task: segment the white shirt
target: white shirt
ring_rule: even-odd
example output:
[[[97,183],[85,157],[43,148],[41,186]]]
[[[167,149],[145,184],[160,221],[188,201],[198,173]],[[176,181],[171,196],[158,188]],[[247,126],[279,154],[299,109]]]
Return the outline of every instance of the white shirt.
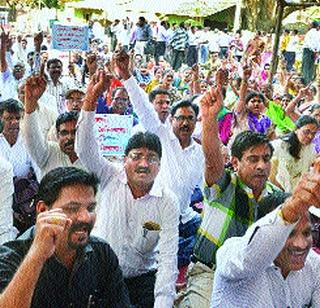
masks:
[[[30,171],[31,166],[36,170],[37,169],[35,165],[32,161],[31,157],[28,152],[24,141],[22,137],[20,132],[17,139],[16,143],[12,146],[7,141],[3,134],[0,134],[0,155],[5,158],[9,162],[10,162],[13,168],[13,175],[21,177],[27,176]]]
[[[303,48],[307,48],[310,49],[315,52],[320,51],[320,31],[315,28],[311,28],[306,34],[304,38],[304,43]]]
[[[209,31],[201,31],[199,37],[200,35],[199,39],[199,43],[202,45],[206,45],[206,46],[208,45],[210,40],[210,36],[211,36]]]
[[[42,176],[51,170],[58,167],[65,167],[70,166],[77,167],[81,169],[85,169],[78,158],[73,164],[70,160],[69,156],[62,152],[60,148],[58,143],[54,142],[46,141],[44,137],[41,133],[41,130],[39,124],[40,121],[38,112],[36,111],[30,114],[25,114],[25,121],[24,125],[25,131],[25,140],[26,146],[30,154],[33,159],[37,164],[41,170]]]
[[[1,72],[0,85],[0,95],[1,93],[0,100],[3,101],[12,98],[16,97],[17,95],[17,90],[23,79],[17,80],[13,75],[9,68],[4,72]]]
[[[218,43],[220,47],[229,47],[230,43],[232,39],[227,33],[221,32],[219,36],[219,38]]]
[[[56,86],[50,78],[47,83],[47,88],[45,92],[45,96],[47,93],[54,96],[56,101],[56,105],[58,113],[60,114],[66,111],[65,107],[64,96],[67,91],[71,89],[76,88],[72,79],[67,77],[62,77],[64,78],[59,79]]]
[[[100,179],[101,187],[101,204],[97,211],[97,218],[93,234],[102,237],[109,243],[116,254],[125,277],[135,277],[157,269],[155,288],[155,308],[172,307],[175,294],[175,283],[177,271],[178,234],[179,210],[176,199],[172,192],[162,187],[156,179],[150,192],[141,198],[135,200],[127,183],[126,173],[123,168],[119,168],[99,155],[98,146],[94,137],[93,126],[95,113],[82,111],[78,123],[76,139],[76,151],[84,165]],[[161,225],[161,231],[150,231],[142,227],[147,220]]]
[[[199,34],[197,32],[193,33],[194,32],[190,31],[188,33],[189,42],[189,46],[198,46],[199,42]]]
[[[161,162],[161,169],[159,174],[166,185],[172,189],[178,198],[181,214],[181,222],[186,223],[198,214],[189,206],[192,193],[196,186],[202,187],[204,170],[204,156],[201,146],[192,140],[190,145],[183,150],[178,139],[174,134],[168,119],[165,123],[162,123],[152,105],[149,101],[147,94],[138,86],[133,76],[131,78],[123,82],[124,85],[127,90],[135,111],[145,129],[158,135],[161,141],[163,156]]]
[[[39,119],[41,119],[40,123],[39,123],[41,134],[46,138],[53,125],[55,127],[55,123],[58,116],[58,114],[49,108],[42,102],[39,101],[39,107],[36,112],[39,114]],[[25,133],[24,122],[25,124],[24,117],[21,122],[21,128],[23,137]]]
[[[306,260],[305,266],[299,271],[291,271],[286,279],[282,276],[281,271],[273,262],[282,249],[288,237],[294,228],[295,224],[285,224],[278,214],[278,208],[272,212],[259,220],[249,228],[243,237],[234,237],[226,240],[222,247],[217,251],[216,262],[216,268],[211,303],[210,307],[222,307],[235,308],[242,307],[251,308],[290,307],[294,308],[299,307],[311,307],[310,304],[314,307],[320,307],[320,257],[315,252],[311,250]]]
[[[290,39],[287,45],[286,50],[288,52],[297,52],[298,50],[299,43],[299,39],[297,35],[293,35],[289,37],[291,38]]]
[[[13,180],[13,172],[12,165],[2,157],[0,155],[0,176],[1,180],[0,191],[0,245],[8,241],[15,239],[18,232],[13,226],[13,216],[12,203],[13,199],[12,196],[14,191]]]

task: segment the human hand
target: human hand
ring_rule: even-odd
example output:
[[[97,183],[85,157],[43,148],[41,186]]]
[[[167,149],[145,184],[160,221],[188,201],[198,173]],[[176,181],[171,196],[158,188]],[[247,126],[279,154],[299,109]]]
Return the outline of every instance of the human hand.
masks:
[[[41,46],[43,42],[43,33],[42,31],[38,33],[34,36],[34,40],[35,50],[39,52],[40,52]]]
[[[9,31],[7,34],[5,31],[2,25],[1,27],[1,35],[0,33],[1,49],[3,50],[7,50],[8,46],[13,43],[12,42],[11,40],[11,44],[10,42],[9,33],[10,35]]]
[[[95,111],[96,107],[96,103],[100,95],[102,95],[106,89],[110,87],[110,83],[112,78],[112,75],[107,75],[107,73],[103,70],[99,70],[92,76],[88,85],[86,93],[84,100],[83,109],[87,111]]]
[[[198,64],[194,64],[192,67],[191,72],[193,81],[195,81],[199,80],[199,76],[200,68]]]
[[[249,81],[247,80],[251,77],[252,71],[252,67],[249,65],[246,64],[242,67],[243,71],[243,80],[245,81]]]
[[[91,53],[87,55],[86,63],[88,68],[89,74],[91,76],[92,76],[96,73],[98,65],[97,64],[97,58],[96,54],[92,53]]]
[[[35,236],[32,244],[30,248],[29,252],[43,263],[55,253],[57,237],[62,234],[64,230],[69,228],[72,224],[72,220],[66,216],[61,208],[51,209],[51,210],[39,213],[37,217],[35,232]]]
[[[35,111],[38,105],[38,101],[41,96],[42,96],[46,89],[47,83],[43,75],[37,75],[35,76],[30,76],[27,80],[25,86],[25,112],[27,113],[31,113]]]
[[[285,202],[282,208],[282,213],[285,220],[292,223],[297,221],[312,205],[320,209],[320,157],[317,157],[310,172],[306,173],[302,176],[293,192],[292,196]]]
[[[118,49],[114,52],[111,63],[112,71],[118,78],[126,80],[130,78],[131,75],[129,71],[130,61],[130,56],[126,53],[124,49]]]
[[[204,119],[212,120],[217,119],[217,116],[223,105],[222,93],[221,92],[221,87],[217,86],[218,87],[211,87],[202,97],[200,101],[200,106],[201,118]]]

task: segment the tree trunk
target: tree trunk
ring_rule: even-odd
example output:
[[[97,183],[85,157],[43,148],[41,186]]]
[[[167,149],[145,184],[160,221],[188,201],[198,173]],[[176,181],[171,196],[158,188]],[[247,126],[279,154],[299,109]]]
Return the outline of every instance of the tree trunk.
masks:
[[[271,32],[273,30],[275,25],[275,20],[276,0],[247,0],[243,2],[242,14],[241,18],[242,22],[242,29],[247,29],[254,32],[258,30]]]

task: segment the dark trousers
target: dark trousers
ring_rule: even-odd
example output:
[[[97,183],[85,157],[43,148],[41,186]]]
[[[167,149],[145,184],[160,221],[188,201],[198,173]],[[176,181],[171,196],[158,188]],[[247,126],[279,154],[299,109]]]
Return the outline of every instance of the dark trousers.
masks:
[[[173,50],[172,55],[172,66],[173,70],[177,71],[181,67],[185,57],[185,51]]]
[[[190,68],[191,67],[198,62],[198,51],[196,46],[189,46],[187,54],[187,64]]]
[[[228,47],[220,47],[220,53],[219,55],[220,59],[223,59],[227,57],[228,55]]]
[[[189,264],[191,260],[191,257],[196,240],[198,227],[199,229],[201,222],[201,220],[200,215],[198,215],[186,223],[184,224],[180,221],[179,228],[179,238],[178,261],[178,266],[179,270],[182,266],[185,266]]]
[[[166,43],[161,41],[157,41],[159,42],[156,42],[155,49],[155,55],[154,53],[156,65],[159,65],[159,57],[164,55],[166,50]]]
[[[311,50],[307,48],[304,48],[303,50],[302,65],[302,71],[304,80],[307,85],[309,83],[313,80],[315,76],[315,53]]]
[[[284,54],[284,58],[285,58],[287,65],[286,63],[286,67],[287,71],[291,71],[293,68],[293,66],[295,62],[296,53],[294,52],[285,52]]]
[[[136,277],[124,279],[128,289],[131,304],[136,308],[154,308],[154,289],[156,277],[156,270]]]

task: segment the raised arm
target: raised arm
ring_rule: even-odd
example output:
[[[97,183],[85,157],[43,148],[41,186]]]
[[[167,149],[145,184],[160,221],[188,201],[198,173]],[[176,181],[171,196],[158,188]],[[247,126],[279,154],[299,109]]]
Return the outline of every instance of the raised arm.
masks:
[[[7,273],[5,269],[0,279],[1,283],[1,288],[3,288],[2,282],[3,284],[4,275],[12,275],[12,271],[16,270],[11,280],[0,295],[0,307],[13,308],[30,308],[33,294],[41,272],[45,263],[49,257],[51,257],[55,251],[56,246],[56,237],[61,234],[65,229],[70,227],[71,221],[62,211],[61,209],[55,209],[38,214],[35,232],[35,237],[31,246],[20,266],[16,269],[11,268],[13,260],[5,259],[0,261],[2,264],[2,268],[11,269]],[[59,219],[59,223],[55,222]]]
[[[297,109],[296,107],[300,100],[303,98],[305,89],[300,89],[297,96],[287,105],[285,109],[285,113],[290,117],[292,121],[296,121],[301,115],[301,114]]]
[[[129,70],[130,58],[128,54],[123,50],[117,50],[114,54],[112,61],[112,69],[115,75],[119,78],[123,80],[124,85],[127,90],[132,104],[141,122],[145,129],[149,131],[157,134],[159,129],[162,125],[160,120],[157,114],[149,100],[147,93],[142,89],[138,85],[136,81],[132,76]]]
[[[46,88],[46,82],[43,76],[39,75],[35,76],[32,76],[27,79],[25,87],[25,119],[24,117],[25,125],[25,138],[26,146],[30,155],[39,167],[41,170],[45,166],[49,158],[49,147],[47,142],[41,132],[40,125],[40,119],[37,111],[38,107],[38,101],[44,92]]]
[[[236,113],[240,115],[244,113],[246,108],[245,99],[247,94],[248,86],[248,79],[250,78],[252,71],[250,67],[246,65],[243,68],[243,77],[241,83],[239,94],[239,101],[236,106],[235,109]]]
[[[0,37],[1,42],[0,57],[1,72],[4,73],[8,68],[8,66],[6,58],[6,54],[9,37],[9,33],[6,34],[3,28],[2,27],[2,31]]]
[[[320,207],[320,173],[307,173],[300,180],[291,197],[288,198],[279,209],[274,210],[273,212],[262,218],[249,228],[245,235],[240,238],[233,238],[226,241],[217,254],[217,271],[219,276],[225,279],[231,280],[252,279],[256,277],[274,261],[284,246],[287,239],[301,218],[308,214],[308,210],[311,205]]]
[[[218,85],[216,89],[212,87],[202,98],[200,102],[201,113],[202,123],[202,145],[205,158],[205,180],[207,185],[211,186],[217,182],[222,175],[224,171],[224,162],[223,157],[221,151],[221,142],[219,136],[218,125],[218,121],[217,116],[223,104],[221,91],[222,87],[222,84],[218,82]]]
[[[109,78],[104,71],[97,71],[91,78],[86,93],[80,116],[77,125],[75,145],[75,150],[80,160],[86,168],[97,175],[101,182],[102,188],[107,182],[107,181],[114,172],[114,168],[111,163],[100,155],[98,146],[94,132],[95,116],[95,112],[98,98],[105,90],[109,85]]]

